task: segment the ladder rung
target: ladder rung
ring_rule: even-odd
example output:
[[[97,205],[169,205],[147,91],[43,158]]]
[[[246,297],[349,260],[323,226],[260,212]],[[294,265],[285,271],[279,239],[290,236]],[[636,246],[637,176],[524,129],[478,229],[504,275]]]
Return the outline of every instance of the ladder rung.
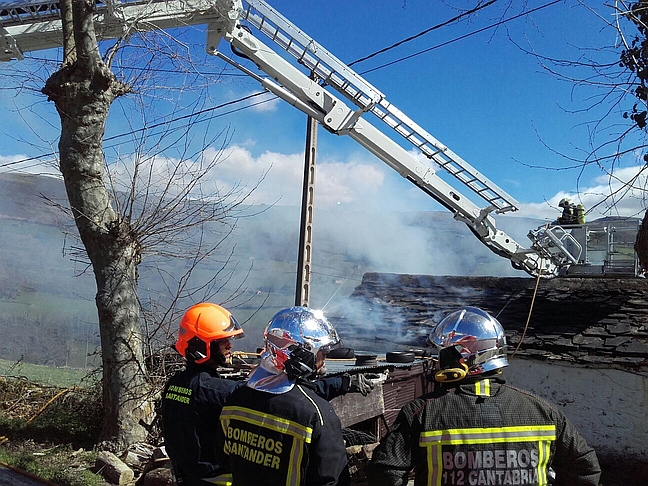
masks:
[[[271,22],[274,26],[276,36],[279,31],[288,39],[288,47],[283,47],[298,60],[312,65],[306,65],[330,86],[335,89],[360,108],[371,112],[424,154],[479,195],[499,208],[516,206],[515,200],[462,159],[451,151],[390,103],[385,98],[380,92],[309,37],[284,17],[276,12],[262,0],[246,0],[249,7],[245,12],[245,19],[265,33],[266,29],[259,28]],[[292,47],[296,43],[305,50],[298,54]],[[271,39],[275,40],[273,36],[266,33]]]

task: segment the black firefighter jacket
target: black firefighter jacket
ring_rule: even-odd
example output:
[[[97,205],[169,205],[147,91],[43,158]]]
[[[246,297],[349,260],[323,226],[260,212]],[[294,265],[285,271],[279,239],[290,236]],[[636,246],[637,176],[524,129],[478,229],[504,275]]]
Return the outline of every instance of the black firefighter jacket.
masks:
[[[243,381],[224,380],[213,367],[189,362],[184,370],[177,372],[166,384],[162,397],[162,412],[164,441],[167,453],[171,459],[177,479],[185,486],[203,485],[208,484],[200,478],[212,478],[228,473],[218,465],[214,446],[219,416],[230,394],[236,389],[244,385]],[[348,383],[340,377],[328,377],[303,384],[328,401],[347,392]]]
[[[349,485],[346,449],[342,435],[340,421],[328,402],[319,396],[311,388],[298,384],[289,391],[278,395],[256,390],[246,386],[238,389],[232,394],[220,417],[222,427],[218,431],[217,448],[222,464],[230,469],[236,486],[276,485],[307,486],[326,485]]]
[[[501,377],[492,377],[470,383],[440,387],[427,399],[416,399],[404,406],[388,434],[374,451],[369,468],[369,485],[407,485],[408,472],[415,469],[415,485],[547,485],[549,466],[556,472],[554,485],[595,486],[599,484],[600,468],[595,452],[579,434],[573,425],[556,407],[531,393],[508,386]]]
[[[244,383],[221,378],[213,367],[188,363],[186,369],[178,372],[167,383],[162,398],[162,411],[164,440],[167,453],[172,461],[175,473],[184,486],[205,485],[200,478],[215,477],[225,472],[217,465],[214,449],[215,437],[218,426],[218,417],[229,395]]]

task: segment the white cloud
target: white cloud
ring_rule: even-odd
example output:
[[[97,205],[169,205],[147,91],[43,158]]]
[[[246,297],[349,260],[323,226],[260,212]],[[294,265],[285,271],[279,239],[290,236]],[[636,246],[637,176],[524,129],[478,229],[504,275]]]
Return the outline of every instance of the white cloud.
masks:
[[[219,161],[192,195],[196,197],[234,193],[240,195],[253,191],[247,202],[257,204],[274,204],[298,206],[301,200],[304,158],[303,153],[285,154],[269,151],[256,155],[251,152],[252,144],[230,146],[220,153],[214,148],[206,149],[201,161],[185,162],[188,168],[184,176],[172,182],[171,194],[177,192],[187,181],[193,164],[208,163],[215,157],[219,157]],[[351,154],[345,161],[320,158],[317,163],[315,203],[318,208],[346,207],[352,209],[411,210],[440,210],[431,198],[367,154]],[[587,219],[591,220],[610,215],[642,217],[645,207],[645,199],[648,177],[644,172],[646,166],[636,165],[615,170],[612,175],[597,175],[588,185],[582,186],[578,194],[559,191],[545,201],[521,204],[519,211],[510,215],[552,221],[561,213],[557,203],[564,197],[570,197],[577,203],[582,203],[588,212]],[[34,160],[21,154],[0,157],[0,172],[25,172],[60,177],[56,159]],[[145,176],[156,184],[168,183],[169,178],[183,161],[156,155],[147,161]],[[122,188],[127,187],[134,162],[127,157],[111,165],[111,172],[121,180]],[[470,190],[458,189],[473,199]],[[623,189],[631,180],[633,185]]]
[[[186,161],[157,155],[144,159],[138,168],[139,173],[138,190],[145,191],[149,187],[157,187],[171,195],[177,194],[206,167],[213,165],[208,173],[189,195],[193,198],[230,194],[239,197],[251,192],[248,202],[258,204],[274,204],[299,206],[301,202],[304,159],[304,153],[285,154],[267,151],[255,156],[248,148],[238,145],[227,147],[221,154],[215,147],[203,151],[201,161]],[[372,207],[386,196],[382,189],[385,181],[385,171],[374,162],[353,158],[347,161],[323,160],[316,162],[315,206],[324,209],[344,205],[364,207]],[[0,157],[0,171],[26,172],[61,177],[55,161],[29,160],[27,156],[19,155]],[[129,191],[136,161],[131,157],[124,157],[110,164],[109,171],[116,189],[123,191]]]
[[[268,92],[258,97],[251,100],[249,104],[253,111],[262,113],[269,112],[273,112],[277,110],[279,106],[282,102],[279,98],[272,94]]]
[[[523,204],[517,215],[552,220],[558,216],[560,211],[558,204],[563,197],[569,197],[577,204],[583,204],[587,212],[587,219],[592,220],[606,216],[642,217],[646,207],[646,190],[648,190],[648,177],[645,166],[634,166],[617,169],[610,175],[601,175],[594,178],[589,185],[581,188],[578,194],[573,193],[559,192],[544,202],[540,203]]]
[[[231,101],[237,100],[257,94],[258,95],[236,105],[239,107],[248,107],[253,111],[259,113],[275,112],[282,102],[280,99],[270,92],[255,90],[243,93],[237,93],[230,91],[224,96]]]
[[[214,176],[220,188],[229,188],[244,186],[250,189],[257,185],[251,197],[252,202],[269,204],[278,203],[282,205],[299,205],[301,200],[304,160],[304,153],[286,154],[267,151],[255,157],[246,147],[233,146],[226,149],[219,164],[214,170]],[[373,164],[364,161],[352,160],[345,162],[330,160],[317,161],[315,181],[316,188],[314,197],[316,206],[322,208],[329,208],[337,205],[358,203],[363,204],[376,197],[384,183],[385,173]],[[217,155],[215,150],[210,149],[204,153],[207,158]]]

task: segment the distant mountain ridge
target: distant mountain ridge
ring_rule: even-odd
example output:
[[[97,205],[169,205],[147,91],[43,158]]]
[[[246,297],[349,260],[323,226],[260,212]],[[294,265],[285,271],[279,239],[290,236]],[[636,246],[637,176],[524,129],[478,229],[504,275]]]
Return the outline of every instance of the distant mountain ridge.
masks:
[[[391,213],[337,209],[319,210],[315,212],[314,231],[314,252],[319,248],[325,252],[339,248],[357,256],[362,261],[374,259],[385,268],[370,268],[369,271],[390,271],[411,273],[405,264],[402,269],[399,265],[413,258],[413,266],[426,264],[431,268],[413,268],[412,273],[453,274],[473,274],[475,265],[471,265],[462,270],[463,266],[458,264],[456,268],[445,265],[449,259],[471,260],[467,257],[473,254],[476,262],[487,263],[500,263],[502,268],[491,273],[501,273],[509,264],[506,260],[493,254],[461,223],[455,220],[450,212],[430,211]],[[55,177],[18,173],[0,173],[0,219],[29,222],[61,228],[66,231],[76,232],[73,221],[63,210],[68,204],[63,181]],[[294,240],[290,247],[297,246],[299,227],[299,208],[276,206],[249,207],[248,214],[259,214],[252,218],[243,218],[239,224],[243,230],[237,233],[239,246],[245,247],[250,257],[256,257],[255,253],[269,251],[276,242],[279,246],[274,254],[286,256],[285,245]],[[499,227],[524,246],[528,243],[526,232],[543,224],[540,220],[508,216],[498,219]],[[448,253],[439,270],[434,272],[434,265],[428,261],[430,255]],[[259,245],[251,245],[250,241],[260,241]],[[398,256],[400,251],[408,251],[406,255]]]
[[[46,198],[54,203],[67,207],[68,203],[63,180],[53,177],[22,173],[0,173],[0,213],[0,217],[21,220],[37,222],[41,224],[51,224],[58,225],[61,221],[63,214],[61,209],[47,203]]]

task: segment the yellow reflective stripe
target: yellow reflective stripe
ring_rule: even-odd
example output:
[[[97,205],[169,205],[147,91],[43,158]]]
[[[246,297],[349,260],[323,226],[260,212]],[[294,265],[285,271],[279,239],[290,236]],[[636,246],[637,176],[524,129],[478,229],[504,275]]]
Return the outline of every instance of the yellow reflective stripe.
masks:
[[[304,451],[304,443],[300,440],[294,440],[291,450],[288,471],[287,470],[286,486],[298,486],[301,482],[301,467]]]
[[[536,426],[517,426],[497,428],[478,428],[452,429],[422,432],[419,441],[421,447],[431,443],[438,443],[444,445],[498,443],[509,442],[513,441],[518,442],[554,441],[556,436],[555,425],[540,425]]]
[[[444,445],[468,445],[502,443],[536,442],[538,449],[538,464],[536,470],[539,485],[544,486],[548,485],[547,472],[552,442],[556,439],[556,425],[538,425],[534,426],[516,426],[496,428],[474,428],[452,429],[422,432],[419,438],[419,446],[427,448],[428,481],[427,485],[440,486],[442,478],[442,449]]]
[[[440,445],[434,445],[427,448],[427,459],[428,469],[427,473],[428,479],[427,484],[431,486],[441,486],[442,474],[442,468],[436,467],[436,465],[441,464],[442,458],[442,449]]]
[[[221,413],[220,418],[222,424],[225,428],[225,421],[229,422],[230,420],[235,419],[272,430],[298,438],[310,444],[313,431],[311,427],[307,427],[295,422],[274,415],[262,413],[252,409],[238,406],[226,406]]]
[[[231,420],[237,420],[295,437],[291,448],[285,486],[299,486],[301,483],[301,464],[304,453],[304,443],[311,443],[313,429],[283,418],[244,407],[236,406],[226,406],[221,413],[220,418],[221,426],[226,435]]]
[[[482,380],[475,383],[475,391],[476,395],[481,396],[490,396],[491,392],[491,384],[490,380],[486,379],[487,380]]]
[[[233,478],[231,473],[227,473],[215,477],[205,478],[201,478],[201,481],[222,486],[232,486],[233,482]]]
[[[539,486],[549,485],[547,475],[548,465],[550,457],[550,442],[539,442],[538,446],[539,454],[539,461],[537,469]]]

